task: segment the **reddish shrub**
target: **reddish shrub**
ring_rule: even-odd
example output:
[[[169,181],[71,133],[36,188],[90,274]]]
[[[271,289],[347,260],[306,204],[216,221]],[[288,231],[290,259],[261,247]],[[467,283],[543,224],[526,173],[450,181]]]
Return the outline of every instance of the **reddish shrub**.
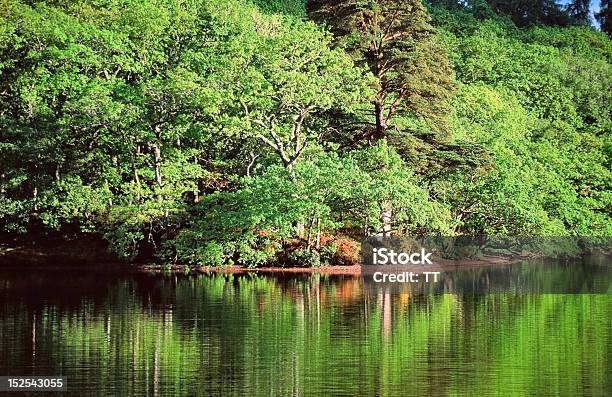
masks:
[[[330,235],[322,234],[320,240],[321,245],[325,245],[330,242],[334,242],[332,241],[336,238],[334,236]]]
[[[361,251],[360,243],[354,240],[347,238],[337,238],[334,243],[336,244],[337,248],[336,258],[339,265],[356,265],[360,263],[360,249]]]

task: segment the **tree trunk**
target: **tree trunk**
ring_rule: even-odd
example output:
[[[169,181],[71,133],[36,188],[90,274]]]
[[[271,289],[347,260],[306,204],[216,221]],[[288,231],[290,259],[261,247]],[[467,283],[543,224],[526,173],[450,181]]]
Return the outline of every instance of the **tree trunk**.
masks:
[[[162,180],[161,165],[162,161],[160,144],[159,143],[155,143],[152,147],[154,156],[155,178],[157,184],[161,189],[163,186]]]
[[[130,152],[131,158],[131,163],[133,178],[133,180],[137,187],[137,193],[136,197],[139,203],[140,201],[140,181],[137,170],[136,163],[136,157],[140,152],[140,148],[137,144],[135,150],[131,150]],[[131,195],[130,197],[129,204],[131,207],[132,203],[133,205]]]
[[[33,211],[36,212],[38,211],[38,191],[37,187],[34,187],[33,192]]]
[[[321,220],[319,216],[317,219],[317,227],[316,244],[316,248],[318,251],[321,247]]]
[[[131,154],[131,162],[133,177],[133,179],[137,186],[140,188],[140,181],[139,176],[137,171],[136,162],[136,154],[139,152],[134,153],[133,151]]]
[[[161,188],[163,187],[162,178],[161,166],[162,162],[161,154],[162,136],[162,122],[156,124],[154,128],[156,137],[156,142],[151,146],[153,150],[154,160],[155,174],[155,178],[157,185]]]
[[[200,201],[200,191],[201,179],[199,178],[195,181],[194,198],[194,204],[198,204]],[[198,158],[196,155],[194,158],[194,164],[198,165]]]
[[[307,241],[307,249],[309,252],[312,244],[312,230],[314,223],[314,218],[315,217],[311,218],[308,230]]]
[[[373,137],[375,141],[384,138],[387,126],[387,121],[384,116],[384,107],[382,99],[377,98],[375,102],[376,129],[375,133]]]
[[[297,236],[301,239],[304,235],[305,229],[305,225],[303,221],[298,221],[296,225],[297,232]]]
[[[392,205],[390,201],[386,200],[380,203],[380,219],[382,226],[380,231],[378,235],[386,238],[391,236],[392,212]]]
[[[293,167],[293,162],[285,162],[285,167],[288,172],[290,177],[292,181],[295,181],[295,173]]]
[[[256,155],[251,151],[249,154],[250,161],[249,162],[246,169],[246,176],[249,177],[251,176],[251,169],[255,163],[256,159],[260,156],[258,155]]]

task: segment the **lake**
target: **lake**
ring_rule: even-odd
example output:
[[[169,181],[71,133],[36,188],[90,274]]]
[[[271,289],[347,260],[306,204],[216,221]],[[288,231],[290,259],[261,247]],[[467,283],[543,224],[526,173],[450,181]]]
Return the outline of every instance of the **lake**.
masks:
[[[549,294],[533,293],[435,294],[419,295],[366,285],[360,277],[308,275],[189,275],[107,274],[94,271],[65,271],[23,272],[1,270],[0,275],[0,375],[62,375],[67,377],[69,395],[205,396],[261,395],[283,396],[330,395],[388,396],[425,395],[443,396],[578,395],[601,396],[612,395],[612,294]]]

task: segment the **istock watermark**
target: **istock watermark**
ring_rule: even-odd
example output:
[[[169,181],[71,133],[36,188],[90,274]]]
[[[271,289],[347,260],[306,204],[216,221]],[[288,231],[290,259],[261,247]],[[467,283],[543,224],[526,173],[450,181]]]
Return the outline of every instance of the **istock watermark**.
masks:
[[[417,264],[425,265],[427,264],[432,265],[430,258],[432,254],[431,252],[427,252],[422,247],[420,252],[407,253],[405,252],[397,252],[392,249],[382,248],[373,248],[372,252],[373,256],[373,265],[385,265],[389,264],[396,265],[405,265],[410,264],[419,265]]]
[[[380,285],[391,284],[409,284],[411,288],[424,289],[426,284],[441,282],[442,271],[439,261],[435,261],[436,251],[411,239],[386,239],[374,238],[365,240],[362,244],[362,273],[368,282],[372,282]]]

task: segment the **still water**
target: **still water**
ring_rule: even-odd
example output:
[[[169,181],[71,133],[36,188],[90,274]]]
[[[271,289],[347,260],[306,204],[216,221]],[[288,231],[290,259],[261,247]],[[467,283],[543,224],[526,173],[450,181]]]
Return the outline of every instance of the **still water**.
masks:
[[[442,396],[581,395],[612,396],[612,294],[550,294],[516,293],[414,295],[367,287],[359,277],[308,275],[293,276],[153,275],[105,275],[93,272],[22,272],[0,271],[0,375],[66,375],[70,395],[205,396],[259,395],[280,396],[325,395],[370,396]]]

